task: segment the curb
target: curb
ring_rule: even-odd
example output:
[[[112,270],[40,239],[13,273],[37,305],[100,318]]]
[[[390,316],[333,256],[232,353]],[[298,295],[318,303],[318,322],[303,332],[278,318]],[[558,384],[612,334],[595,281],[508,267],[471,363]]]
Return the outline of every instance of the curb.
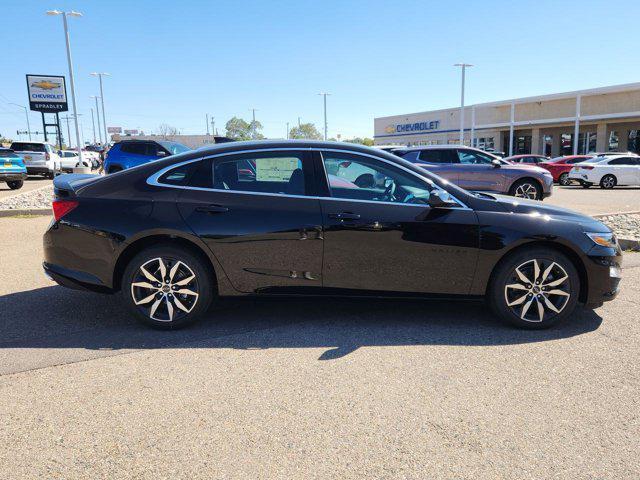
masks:
[[[28,215],[45,216],[52,215],[52,211],[51,208],[36,208],[32,209],[16,209],[0,210],[0,218],[5,217],[10,217],[22,215]]]

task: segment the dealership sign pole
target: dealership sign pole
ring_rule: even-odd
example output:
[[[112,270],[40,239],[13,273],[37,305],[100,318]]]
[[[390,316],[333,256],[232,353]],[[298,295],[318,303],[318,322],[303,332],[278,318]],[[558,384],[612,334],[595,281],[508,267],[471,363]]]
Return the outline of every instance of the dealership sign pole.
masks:
[[[459,140],[460,145],[464,145],[464,118],[465,114],[464,110],[465,94],[465,77],[466,67],[471,67],[474,65],[462,63],[458,63],[453,65],[462,67],[461,93],[460,121],[460,142]]]

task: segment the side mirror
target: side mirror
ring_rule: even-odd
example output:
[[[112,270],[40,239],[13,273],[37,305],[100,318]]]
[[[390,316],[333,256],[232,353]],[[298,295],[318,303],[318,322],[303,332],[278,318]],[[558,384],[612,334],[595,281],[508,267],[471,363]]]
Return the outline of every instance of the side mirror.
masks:
[[[500,168],[502,165],[502,163],[497,159],[493,159],[491,162],[494,168]]]
[[[436,189],[431,191],[429,198],[428,203],[431,208],[447,208],[457,206],[457,204],[452,198],[448,192],[441,190]]]

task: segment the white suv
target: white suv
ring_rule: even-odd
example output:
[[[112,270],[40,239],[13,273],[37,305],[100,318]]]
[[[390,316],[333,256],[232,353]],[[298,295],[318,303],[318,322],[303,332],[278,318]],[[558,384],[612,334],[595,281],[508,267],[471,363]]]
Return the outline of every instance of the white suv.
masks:
[[[640,185],[640,156],[630,153],[614,154],[599,155],[587,161],[575,165],[569,173],[569,180],[580,183],[585,189],[595,184],[599,184],[601,188],[610,189],[618,185]]]
[[[22,158],[26,166],[28,175],[43,175],[49,178],[53,178],[61,169],[61,159],[51,144],[45,142],[31,141],[18,141],[12,143],[10,148],[18,155]]]

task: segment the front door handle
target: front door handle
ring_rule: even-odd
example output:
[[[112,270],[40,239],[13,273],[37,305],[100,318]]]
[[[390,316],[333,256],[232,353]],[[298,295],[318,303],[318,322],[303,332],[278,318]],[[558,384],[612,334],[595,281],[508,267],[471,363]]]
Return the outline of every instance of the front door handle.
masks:
[[[212,214],[223,213],[228,211],[229,209],[226,207],[218,205],[208,205],[206,206],[202,206],[196,207],[195,211],[202,212]]]
[[[357,220],[361,218],[360,214],[356,214],[349,212],[342,212],[340,213],[332,213],[328,214],[328,217],[333,219],[344,220]]]

